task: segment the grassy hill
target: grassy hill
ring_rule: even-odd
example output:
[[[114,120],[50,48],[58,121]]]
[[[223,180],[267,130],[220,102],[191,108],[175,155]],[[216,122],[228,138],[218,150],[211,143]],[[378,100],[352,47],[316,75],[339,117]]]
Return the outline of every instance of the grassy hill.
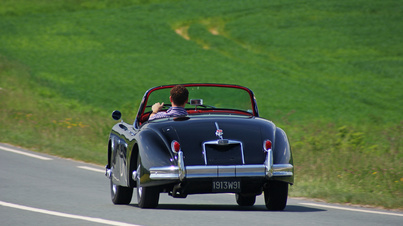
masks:
[[[114,109],[122,109],[125,121],[132,121],[141,97],[148,88],[163,84],[201,82],[212,82],[238,84],[251,88],[256,94],[261,116],[272,120],[288,133],[294,152],[296,168],[296,182],[291,191],[292,195],[325,198],[331,201],[377,205],[389,208],[401,208],[403,204],[402,146],[403,128],[403,48],[401,44],[403,35],[403,3],[391,0],[381,1],[372,0],[306,1],[276,0],[272,1],[152,0],[79,0],[73,1],[29,0],[3,0],[0,15],[0,141],[19,145],[39,151],[101,164],[106,163],[106,143],[109,130],[114,123],[109,116]]]

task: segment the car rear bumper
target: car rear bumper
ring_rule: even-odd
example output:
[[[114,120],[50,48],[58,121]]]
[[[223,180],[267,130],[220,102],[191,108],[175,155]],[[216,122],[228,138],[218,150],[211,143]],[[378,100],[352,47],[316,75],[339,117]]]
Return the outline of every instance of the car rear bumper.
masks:
[[[185,178],[191,179],[196,178],[216,178],[239,177],[257,177],[264,178],[264,177],[268,179],[272,177],[289,177],[293,176],[293,165],[289,164],[273,164],[269,169],[265,164],[257,165],[240,165],[218,166],[188,166],[181,170],[179,166],[153,167],[150,170],[150,179],[155,180],[182,180]]]
[[[180,180],[182,181],[186,178],[190,179],[195,178],[223,178],[252,177],[269,179],[273,177],[293,177],[293,164],[273,164],[273,154],[271,149],[266,150],[266,158],[264,164],[238,165],[211,165],[189,166],[185,167],[183,153],[179,150],[177,157],[178,161],[176,166],[152,167],[150,169],[150,180]],[[133,177],[136,175],[133,171]]]

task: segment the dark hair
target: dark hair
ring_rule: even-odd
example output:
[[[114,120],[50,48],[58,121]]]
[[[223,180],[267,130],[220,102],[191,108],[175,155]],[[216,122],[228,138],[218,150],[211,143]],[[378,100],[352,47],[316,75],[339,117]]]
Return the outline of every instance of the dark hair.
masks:
[[[186,87],[182,85],[177,85],[171,89],[170,93],[172,100],[174,104],[179,106],[184,105],[188,98],[189,93]]]

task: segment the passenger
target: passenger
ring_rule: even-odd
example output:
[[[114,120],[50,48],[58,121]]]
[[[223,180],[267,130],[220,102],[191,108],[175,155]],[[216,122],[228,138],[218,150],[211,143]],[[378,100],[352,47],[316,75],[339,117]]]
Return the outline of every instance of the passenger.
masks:
[[[159,112],[163,109],[164,103],[155,103],[152,107],[152,112],[150,115],[149,120],[151,120],[168,117],[173,117],[186,116],[187,112],[184,108],[188,101],[188,97],[189,93],[187,89],[187,88],[182,85],[177,85],[171,89],[170,93],[170,97],[171,107],[165,112]]]

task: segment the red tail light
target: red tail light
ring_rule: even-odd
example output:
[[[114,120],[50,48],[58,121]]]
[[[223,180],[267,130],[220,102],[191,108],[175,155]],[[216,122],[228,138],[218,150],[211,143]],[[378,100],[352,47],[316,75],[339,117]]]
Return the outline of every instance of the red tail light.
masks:
[[[172,150],[174,153],[178,153],[180,150],[180,143],[177,141],[172,141],[171,146]]]
[[[272,148],[272,142],[269,140],[265,140],[264,143],[264,150],[266,151]]]

